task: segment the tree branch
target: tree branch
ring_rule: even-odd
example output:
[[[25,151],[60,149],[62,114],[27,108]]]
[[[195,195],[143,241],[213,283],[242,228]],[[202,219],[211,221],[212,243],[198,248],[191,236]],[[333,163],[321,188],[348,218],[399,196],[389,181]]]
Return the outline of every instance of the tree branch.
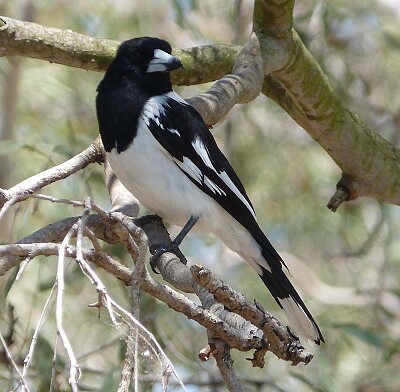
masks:
[[[400,151],[368,126],[344,104],[342,99],[333,91],[326,76],[315,59],[305,46],[292,26],[292,17],[294,0],[256,0],[254,18],[255,32],[263,42],[262,49],[264,58],[279,53],[267,65],[265,72],[273,74],[263,86],[262,92],[276,102],[323,147],[341,169],[344,176],[338,185],[347,189],[349,194],[348,201],[361,196],[370,196],[394,204],[400,205]],[[268,49],[274,46],[274,52]]]
[[[222,342],[217,342],[217,352],[215,356],[216,361],[218,368],[225,383],[227,387],[229,392],[242,392],[244,391],[236,374],[233,368],[233,361],[230,354],[230,349],[227,345]]]
[[[238,55],[231,73],[221,78],[206,92],[187,100],[190,104],[197,109],[207,124],[212,125],[216,123],[225,117],[235,104],[240,103],[246,103],[256,98],[260,92],[264,75],[264,65],[260,50],[260,44],[256,35],[252,34]]]
[[[200,298],[205,309],[201,309],[186,297],[172,289],[154,280],[146,273],[141,284],[142,290],[162,301],[175,310],[184,314],[213,332],[213,338],[221,340],[233,348],[243,351],[254,349],[261,351],[267,347],[279,357],[296,363],[303,362],[307,363],[310,359],[300,350],[294,350],[293,357],[288,357],[283,347],[293,347],[293,338],[279,322],[265,311],[262,312],[263,325],[274,321],[267,334],[268,343],[264,341],[263,335],[259,329],[251,324],[254,319],[243,318],[228,311],[218,303],[219,301],[214,292],[202,289],[193,281],[192,274],[189,268],[182,264],[176,256],[166,253],[160,258],[158,267],[164,278],[176,287],[181,288],[187,292],[195,292]],[[32,258],[40,254],[45,256],[58,255],[60,250],[60,245],[49,243],[64,237],[79,218],[69,218],[64,221],[57,222],[36,232],[20,241],[25,243],[6,245],[0,245],[0,274],[2,274],[28,257]],[[127,284],[131,285],[132,271],[118,262],[105,253],[83,248],[82,253],[84,258],[96,264]],[[88,215],[86,223],[86,227],[97,237],[114,243],[121,238],[118,234],[110,235],[110,231],[116,233],[117,225],[111,216],[103,225],[97,221],[104,219],[97,215]],[[128,222],[141,224],[151,242],[159,243],[161,234],[163,238],[169,235],[159,220],[144,219],[132,220],[128,219]],[[77,258],[77,248],[69,244],[64,251],[66,257]],[[276,332],[284,336],[280,346],[274,345],[272,337]],[[243,296],[237,295],[238,302],[235,308],[246,308]],[[31,240],[45,239],[46,234],[46,243],[27,243]],[[252,361],[258,366],[262,365],[263,361]],[[137,230],[135,224],[132,229]],[[227,286],[231,292],[235,292]]]
[[[21,56],[34,58],[83,69],[104,72],[114,57],[120,42],[104,39],[95,38],[68,30],[64,30],[45,26],[30,22],[21,21],[0,15],[0,56]],[[184,65],[183,69],[173,73],[172,78],[175,85],[189,85],[208,82],[215,80],[230,72],[240,48],[232,45],[205,45],[186,49],[174,49],[173,54],[180,58]]]
[[[86,149],[69,160],[26,179],[8,190],[0,189],[0,209],[8,201],[12,200],[14,197],[32,194],[46,186],[63,179],[82,169],[91,163],[97,162],[98,163],[102,162],[101,146],[98,142],[99,138]]]
[[[255,302],[254,304],[247,301],[241,293],[236,292],[221,280],[212,276],[210,271],[194,264],[191,268],[195,281],[208,290],[214,297],[217,302],[223,305],[228,310],[238,314],[263,331],[268,343],[268,349],[280,358],[291,361],[294,366],[300,362],[308,363],[312,360],[313,356],[304,349],[300,344],[298,337],[291,332],[284,326],[273,316],[263,309],[261,305]],[[258,357],[255,356],[252,361],[254,365]]]

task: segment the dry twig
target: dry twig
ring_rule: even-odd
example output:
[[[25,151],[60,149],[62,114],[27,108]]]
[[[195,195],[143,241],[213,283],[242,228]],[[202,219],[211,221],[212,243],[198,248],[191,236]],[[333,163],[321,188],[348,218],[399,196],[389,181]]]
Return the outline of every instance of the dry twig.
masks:
[[[11,364],[13,368],[18,375],[19,379],[19,383],[16,389],[21,385],[22,387],[22,391],[25,392],[29,392],[29,390],[27,386],[23,375],[19,369],[10,352],[6,343],[6,342],[1,333],[0,334],[0,341]]]
[[[65,250],[74,233],[77,229],[75,224],[68,232],[63,241],[59,250],[57,272],[57,289],[56,312],[56,319],[57,331],[67,352],[70,363],[69,377],[68,381],[73,392],[78,392],[78,387],[77,383],[80,377],[80,369],[73,350],[63,325],[63,310],[64,280],[64,268]]]

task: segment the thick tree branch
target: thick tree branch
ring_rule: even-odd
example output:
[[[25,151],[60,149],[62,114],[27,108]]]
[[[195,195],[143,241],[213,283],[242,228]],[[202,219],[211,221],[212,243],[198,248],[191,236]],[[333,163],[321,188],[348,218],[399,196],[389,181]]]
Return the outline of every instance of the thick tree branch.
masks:
[[[293,26],[293,12],[295,1],[293,0],[256,0],[255,2],[253,16],[253,30],[258,32],[263,31],[273,32],[276,35],[288,30]]]
[[[98,71],[105,70],[113,57],[118,46],[118,42],[105,39],[96,39],[86,35],[76,33],[70,30],[64,30],[43,26],[35,23],[17,20],[3,16],[0,19],[0,56],[10,56],[19,55],[27,57],[38,58],[75,67]]]
[[[368,126],[348,108],[330,86],[327,78],[292,26],[293,0],[280,1],[276,0],[256,0],[254,19],[255,30],[263,43],[262,48],[264,57],[272,55],[269,49],[272,45],[275,49],[274,53],[286,53],[286,57],[280,56],[282,63],[271,62],[274,66],[265,69],[265,73],[272,73],[272,77],[268,78],[264,84],[262,92],[274,100],[323,147],[342,170],[344,176],[337,186],[347,189],[349,195],[348,199],[342,198],[341,202],[363,196],[371,196],[393,204],[400,205],[400,151]],[[339,207],[336,202],[333,209]]]
[[[119,180],[112,170],[106,156],[105,151],[102,145],[101,141],[100,141],[102,148],[102,153],[104,164],[104,170],[107,188],[110,198],[113,208],[112,206],[111,212],[122,212],[126,215],[132,217],[137,217],[139,213],[139,202],[123,185]]]
[[[260,49],[260,43],[257,36],[252,34],[238,55],[231,73],[218,80],[207,92],[186,100],[199,111],[207,124],[212,125],[223,119],[235,104],[248,102],[256,98],[260,92],[264,75],[264,64]]]
[[[400,204],[400,179],[398,175],[400,171],[400,151],[368,126],[345,106],[342,101],[331,89],[326,78],[321,69],[295,32],[293,32],[293,39],[296,45],[295,55],[285,67],[273,74],[291,95],[294,99],[301,111],[289,113],[327,152],[342,170],[345,175],[347,188],[350,194],[350,200],[362,196],[371,196],[395,204]]]
[[[35,58],[51,62],[94,71],[105,71],[112,60],[120,43],[112,40],[95,38],[68,30],[59,29],[45,26],[34,23],[17,20],[0,15],[0,56],[21,56]],[[183,69],[173,73],[172,78],[175,85],[189,85],[214,81],[230,72],[240,48],[232,45],[206,45],[193,48],[174,50],[174,54],[180,58],[184,65]]]

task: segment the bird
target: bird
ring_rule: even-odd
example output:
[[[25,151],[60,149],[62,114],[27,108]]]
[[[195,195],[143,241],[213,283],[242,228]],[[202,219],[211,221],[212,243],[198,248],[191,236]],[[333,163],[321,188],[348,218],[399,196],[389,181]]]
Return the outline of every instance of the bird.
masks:
[[[192,228],[204,232],[211,232],[249,264],[257,273],[293,326],[294,330],[319,345],[324,339],[317,323],[285,273],[286,264],[258,225],[254,208],[238,176],[218,146],[210,130],[199,113],[173,90],[169,73],[183,67],[182,62],[172,54],[171,45],[166,41],[156,37],[131,38],[121,43],[114,58],[97,88],[96,109],[100,134],[109,164],[119,180],[145,207],[169,222],[183,228],[172,243],[176,248]],[[169,248],[163,247],[162,252]]]

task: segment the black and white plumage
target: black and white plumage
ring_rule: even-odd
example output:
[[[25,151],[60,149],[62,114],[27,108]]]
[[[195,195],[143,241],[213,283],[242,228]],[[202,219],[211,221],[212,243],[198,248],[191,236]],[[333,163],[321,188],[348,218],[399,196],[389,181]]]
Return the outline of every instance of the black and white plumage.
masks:
[[[128,40],[122,43],[115,58],[98,87],[98,93],[96,102],[100,133],[111,167],[124,186],[146,207],[173,224],[184,226],[191,217],[199,218],[195,226],[197,230],[210,231],[220,238],[228,247],[237,253],[255,269],[296,330],[318,344],[323,340],[320,330],[309,311],[282,269],[284,262],[264,234],[258,225],[253,207],[240,180],[218,146],[198,112],[172,90],[169,72],[182,66],[179,60],[171,55],[171,47],[167,42],[156,38],[145,37]]]

